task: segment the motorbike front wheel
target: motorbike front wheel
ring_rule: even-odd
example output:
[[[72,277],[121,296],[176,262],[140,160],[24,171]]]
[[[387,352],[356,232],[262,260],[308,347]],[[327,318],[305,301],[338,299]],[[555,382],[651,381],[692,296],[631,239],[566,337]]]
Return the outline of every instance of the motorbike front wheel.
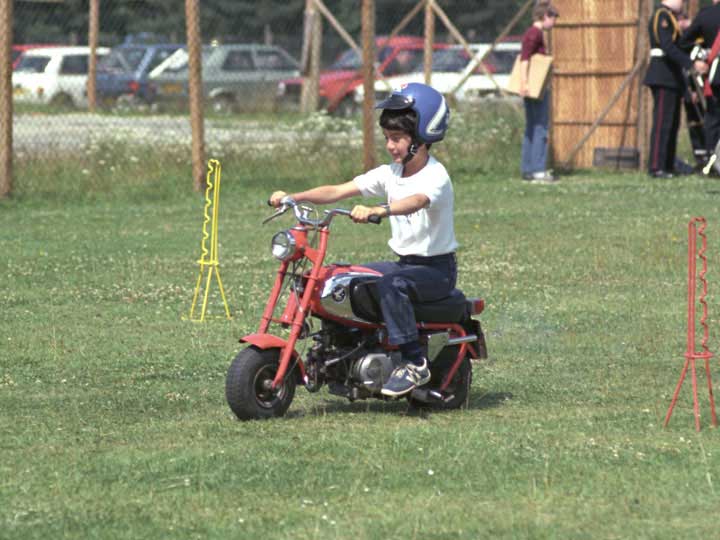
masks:
[[[262,350],[252,346],[243,350],[238,354],[229,367],[226,379],[226,399],[233,413],[241,420],[264,419],[283,416],[289,407],[294,397],[296,384],[292,374],[288,374],[282,384],[276,390],[271,387],[279,366],[280,350],[274,349]]]

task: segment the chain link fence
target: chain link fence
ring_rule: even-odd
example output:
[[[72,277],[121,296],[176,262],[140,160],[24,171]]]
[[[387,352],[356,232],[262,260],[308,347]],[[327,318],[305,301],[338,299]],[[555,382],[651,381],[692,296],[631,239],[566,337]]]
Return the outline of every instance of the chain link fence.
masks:
[[[361,113],[364,102],[361,3],[325,0],[253,1],[230,0],[186,1],[184,6],[176,0],[0,0],[10,4],[12,30],[12,155],[15,183],[28,182],[41,171],[69,162],[82,164],[87,181],[101,182],[99,172],[108,173],[109,168],[162,168],[169,163],[190,168],[192,159],[242,154],[245,159],[277,150],[304,148],[303,159],[312,160],[320,139],[342,149],[352,145],[356,154],[363,142]],[[529,23],[527,11],[533,0],[475,2],[471,0],[376,0],[372,3],[375,53],[373,101],[401,83],[428,80],[447,95],[457,110],[509,97],[502,91],[519,49],[519,36]],[[187,46],[193,22],[199,32],[199,135],[190,120],[192,89],[192,51]],[[314,85],[315,95],[303,101],[303,92]],[[192,8],[197,9],[198,21],[187,21]],[[200,150],[190,153],[194,139]]]

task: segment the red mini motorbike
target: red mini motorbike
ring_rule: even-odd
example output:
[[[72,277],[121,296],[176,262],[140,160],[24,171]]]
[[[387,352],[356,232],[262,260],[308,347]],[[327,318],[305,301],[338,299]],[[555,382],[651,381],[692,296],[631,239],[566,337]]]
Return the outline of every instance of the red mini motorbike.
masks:
[[[326,384],[330,393],[354,400],[371,398],[390,399],[381,394],[382,387],[402,359],[396,347],[389,344],[380,309],[377,287],[378,271],[341,262],[324,265],[333,218],[339,215],[350,216],[350,211],[343,209],[326,210],[321,218],[313,208],[288,199],[263,224],[292,210],[298,224],[274,235],[271,243],[272,253],[281,263],[257,332],[244,337],[239,341],[248,344],[231,363],[226,378],[226,398],[232,411],[241,421],[283,416],[293,400],[297,383],[316,393]],[[456,288],[448,297],[436,302],[413,304],[422,346],[430,366],[432,377],[429,383],[412,391],[407,397],[414,405],[446,409],[460,408],[467,403],[472,379],[471,359],[487,358],[486,344],[479,322],[471,316],[481,314],[484,308],[483,299],[468,299]],[[275,314],[281,296],[286,300],[282,314]],[[280,329],[285,337],[270,332],[271,326]]]

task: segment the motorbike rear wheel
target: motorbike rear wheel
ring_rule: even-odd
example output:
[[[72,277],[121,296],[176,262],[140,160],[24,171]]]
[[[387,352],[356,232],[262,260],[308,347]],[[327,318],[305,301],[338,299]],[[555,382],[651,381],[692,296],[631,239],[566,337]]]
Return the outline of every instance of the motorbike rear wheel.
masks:
[[[472,366],[470,358],[466,355],[444,393],[453,396],[449,401],[437,401],[430,403],[418,400],[409,396],[408,400],[414,407],[426,409],[447,410],[459,409],[467,406],[470,390],[472,383]],[[432,374],[431,380],[427,385],[428,388],[439,388],[441,385],[446,374],[450,368],[458,353],[458,347],[448,347],[435,362],[438,366],[431,370]]]
[[[274,349],[262,350],[251,346],[241,351],[232,362],[228,370],[226,380],[226,399],[233,413],[241,420],[249,420],[264,419],[283,416],[289,407],[294,397],[296,384],[292,374],[288,374],[282,384],[274,390],[270,386],[279,368],[280,349]]]

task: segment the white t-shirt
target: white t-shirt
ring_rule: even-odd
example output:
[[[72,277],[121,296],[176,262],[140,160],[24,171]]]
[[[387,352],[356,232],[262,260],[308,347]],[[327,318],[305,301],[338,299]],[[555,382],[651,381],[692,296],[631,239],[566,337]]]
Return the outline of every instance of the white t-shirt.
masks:
[[[354,178],[355,183],[364,197],[385,197],[389,203],[417,194],[425,194],[430,202],[428,206],[410,215],[390,215],[390,220],[392,235],[387,245],[398,255],[434,256],[454,252],[458,246],[454,232],[454,196],[451,181],[445,167],[431,155],[426,165],[415,174],[409,177],[402,177],[403,165],[395,163],[380,166]]]

